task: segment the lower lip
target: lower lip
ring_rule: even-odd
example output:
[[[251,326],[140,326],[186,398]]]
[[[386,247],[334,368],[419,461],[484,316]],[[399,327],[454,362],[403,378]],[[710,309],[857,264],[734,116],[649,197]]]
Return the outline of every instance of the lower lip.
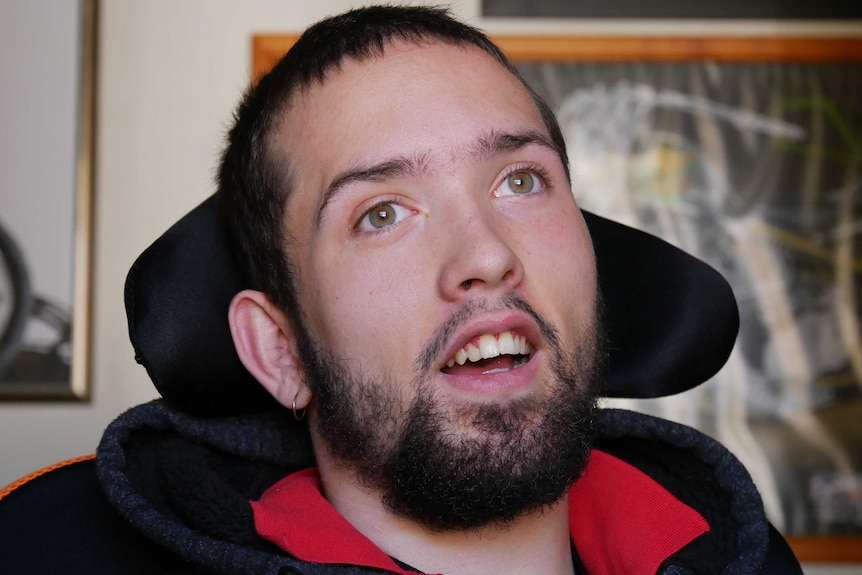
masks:
[[[538,368],[537,353],[533,353],[528,361],[516,368],[506,371],[481,374],[472,374],[456,375],[441,373],[445,383],[459,390],[480,395],[489,395],[511,393],[529,387],[535,380]]]

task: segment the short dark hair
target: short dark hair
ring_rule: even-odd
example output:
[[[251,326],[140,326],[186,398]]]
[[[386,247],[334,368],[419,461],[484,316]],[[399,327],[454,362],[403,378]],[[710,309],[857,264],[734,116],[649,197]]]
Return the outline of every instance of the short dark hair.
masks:
[[[533,99],[568,175],[568,164],[563,137],[553,112],[545,102],[523,79],[501,50],[482,32],[453,18],[446,9],[432,7],[375,6],[353,10],[324,20],[308,28],[274,68],[248,89],[237,109],[218,172],[218,193],[220,208],[240,249],[239,256],[248,267],[250,285],[263,292],[285,312],[296,328],[300,327],[293,269],[287,249],[292,239],[283,224],[288,196],[292,188],[290,158],[277,157],[273,139],[274,129],[287,111],[293,96],[315,83],[321,83],[348,58],[361,60],[381,56],[389,43],[399,40],[417,43],[435,41],[461,47],[475,46],[490,55],[522,83]]]

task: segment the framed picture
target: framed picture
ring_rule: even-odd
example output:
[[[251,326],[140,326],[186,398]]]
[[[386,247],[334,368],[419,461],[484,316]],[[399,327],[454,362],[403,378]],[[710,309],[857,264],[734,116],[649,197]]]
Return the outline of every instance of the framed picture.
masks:
[[[89,391],[89,298],[94,138],[97,0],[83,0],[50,10],[34,11],[23,2],[7,6],[2,43],[4,54],[27,54],[27,58],[10,58],[3,62],[3,100],[0,107],[4,129],[0,133],[0,147],[5,150],[0,178],[0,376],[0,400],[28,400],[87,399]]]
[[[700,429],[728,446],[745,464],[761,492],[769,518],[786,536],[801,562],[862,562],[862,405],[862,241],[858,222],[862,221],[862,38],[810,37],[502,36],[493,38],[556,111],[567,141],[575,194],[581,207],[659,235],[712,264],[732,282],[742,317],[739,341],[725,368],[710,381],[684,394],[658,400],[617,401],[617,405],[672,419]],[[270,69],[296,38],[269,34],[253,38],[252,72],[255,78]]]

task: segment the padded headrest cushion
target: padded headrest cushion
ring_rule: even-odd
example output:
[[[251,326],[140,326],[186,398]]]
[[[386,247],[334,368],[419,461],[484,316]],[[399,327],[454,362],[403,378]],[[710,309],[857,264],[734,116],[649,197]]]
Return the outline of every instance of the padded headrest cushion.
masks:
[[[232,248],[213,195],[175,224],[140,255],[132,267],[126,281],[125,300],[130,336],[138,360],[146,369],[161,395],[189,413],[206,416],[233,415],[274,408],[277,404],[241,365],[233,346],[226,315],[233,295],[251,285],[242,266],[234,260]],[[654,236],[585,212],[596,252],[599,282],[606,306],[605,320],[609,339],[609,364],[601,395],[612,397],[656,397],[680,392],[704,382],[723,366],[734,344],[739,324],[738,311],[732,291],[722,276],[706,264]]]

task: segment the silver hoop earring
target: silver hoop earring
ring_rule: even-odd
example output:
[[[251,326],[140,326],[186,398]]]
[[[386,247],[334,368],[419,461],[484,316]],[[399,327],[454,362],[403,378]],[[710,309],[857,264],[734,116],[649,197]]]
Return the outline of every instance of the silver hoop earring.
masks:
[[[296,398],[293,399],[292,406],[293,415],[296,421],[301,421],[305,418],[306,414],[306,408],[303,408],[297,411],[296,404]]]

